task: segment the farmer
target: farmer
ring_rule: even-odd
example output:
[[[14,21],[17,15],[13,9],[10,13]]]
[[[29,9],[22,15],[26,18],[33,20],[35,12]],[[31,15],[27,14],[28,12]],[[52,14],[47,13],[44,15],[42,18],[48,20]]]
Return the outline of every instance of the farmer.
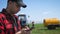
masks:
[[[5,8],[1,10],[3,11],[1,12],[0,13],[0,34],[21,34],[25,33],[23,34],[27,33],[25,34],[29,33],[27,32],[29,29],[29,27],[25,26],[26,27],[22,29],[20,23],[20,21],[19,21],[17,16],[15,15],[13,14],[15,14],[21,10],[21,7],[26,8],[26,6],[23,2],[22,0],[7,0],[7,6],[5,10]]]

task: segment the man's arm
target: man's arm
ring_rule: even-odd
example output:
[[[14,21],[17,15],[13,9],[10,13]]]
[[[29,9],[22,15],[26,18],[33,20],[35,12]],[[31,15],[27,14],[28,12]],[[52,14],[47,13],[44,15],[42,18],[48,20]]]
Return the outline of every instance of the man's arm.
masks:
[[[4,26],[3,21],[2,14],[0,14],[0,34],[5,34],[6,33],[5,28],[5,24]]]
[[[3,29],[5,29],[3,24],[0,20],[0,34],[5,34],[5,30]]]
[[[30,32],[31,32],[29,27],[27,25],[26,27],[21,29],[21,30],[14,34],[30,34]]]

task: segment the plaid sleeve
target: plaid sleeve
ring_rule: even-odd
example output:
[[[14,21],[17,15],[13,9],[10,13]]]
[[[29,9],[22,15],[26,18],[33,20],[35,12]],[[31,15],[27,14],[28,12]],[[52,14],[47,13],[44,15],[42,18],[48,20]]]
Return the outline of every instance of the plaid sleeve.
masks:
[[[4,28],[5,29],[3,24],[0,18],[0,34],[5,34]]]

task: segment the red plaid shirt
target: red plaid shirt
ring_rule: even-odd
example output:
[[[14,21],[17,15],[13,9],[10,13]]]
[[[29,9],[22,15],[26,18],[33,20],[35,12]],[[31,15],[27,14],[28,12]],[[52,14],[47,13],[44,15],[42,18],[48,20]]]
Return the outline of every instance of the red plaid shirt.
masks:
[[[4,8],[0,14],[0,34],[15,34],[16,32],[21,30],[20,21],[19,22],[17,18],[14,14],[14,16],[16,20],[16,24],[12,16],[9,14],[7,12]]]

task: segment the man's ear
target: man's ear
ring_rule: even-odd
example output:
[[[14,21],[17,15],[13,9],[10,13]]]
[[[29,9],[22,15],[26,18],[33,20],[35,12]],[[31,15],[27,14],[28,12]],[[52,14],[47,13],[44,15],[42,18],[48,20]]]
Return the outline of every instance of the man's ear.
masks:
[[[12,0],[11,2],[10,0],[7,4],[7,8],[11,8],[13,4]]]
[[[10,5],[13,4],[12,0],[11,2],[10,0],[8,4]]]

